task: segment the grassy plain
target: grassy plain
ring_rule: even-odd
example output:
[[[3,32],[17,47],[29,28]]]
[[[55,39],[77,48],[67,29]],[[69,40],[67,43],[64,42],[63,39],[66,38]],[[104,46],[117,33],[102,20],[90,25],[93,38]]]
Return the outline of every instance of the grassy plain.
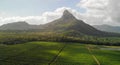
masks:
[[[93,55],[95,56],[100,63],[102,65],[120,65],[120,51],[118,50],[112,50],[100,49],[104,47],[104,48],[108,48],[107,46],[103,46],[91,45],[76,43],[69,43],[65,42],[67,43],[57,42],[30,42],[22,44],[8,45],[0,44],[0,65],[98,65],[92,55]],[[88,47],[90,47],[90,49],[92,53],[93,54],[91,54],[87,48]],[[109,48],[116,48],[115,46],[113,47],[114,46],[109,46]],[[119,48],[120,48],[120,47],[116,47]]]

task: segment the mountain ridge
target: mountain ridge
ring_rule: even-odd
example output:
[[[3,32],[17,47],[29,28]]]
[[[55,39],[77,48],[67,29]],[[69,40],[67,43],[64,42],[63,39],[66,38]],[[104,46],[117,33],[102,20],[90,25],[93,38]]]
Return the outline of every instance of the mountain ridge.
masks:
[[[34,25],[34,26],[27,24],[29,23],[24,22],[20,23],[21,22],[16,23],[12,23],[1,26],[0,25],[0,30],[3,30],[1,29],[6,30],[27,30],[34,29],[39,30],[43,29],[41,30],[47,32],[51,32],[62,33],[69,32],[71,33],[67,33],[67,34],[79,36],[79,35],[83,35],[98,36],[118,36],[118,34],[110,33],[102,31],[99,30],[95,28],[81,20],[79,20],[67,10],[66,9],[63,13],[63,15],[61,16],[62,17],[51,22],[47,23],[43,25]]]
[[[120,26],[116,26],[106,25],[92,25],[93,27],[99,30],[105,31],[108,32],[120,33]]]

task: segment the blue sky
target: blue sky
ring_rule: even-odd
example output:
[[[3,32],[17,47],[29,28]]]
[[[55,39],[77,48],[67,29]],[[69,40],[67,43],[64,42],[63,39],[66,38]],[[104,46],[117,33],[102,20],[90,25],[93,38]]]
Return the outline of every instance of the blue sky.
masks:
[[[63,7],[68,7],[78,10],[76,11],[84,12],[84,10],[76,6],[77,3],[81,1],[79,0],[0,0],[0,11],[5,12],[10,14],[11,15],[16,16],[20,15],[18,16],[36,16],[40,15],[44,12],[49,11],[53,11],[58,8]]]

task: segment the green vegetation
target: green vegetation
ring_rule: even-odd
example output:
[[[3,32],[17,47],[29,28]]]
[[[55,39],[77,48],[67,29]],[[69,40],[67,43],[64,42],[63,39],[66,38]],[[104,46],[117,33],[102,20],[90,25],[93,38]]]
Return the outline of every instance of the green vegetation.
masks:
[[[73,43],[71,43],[67,45],[61,53],[58,58],[53,64],[54,65],[96,65],[96,63],[89,52],[88,51],[85,45],[81,44]]]
[[[120,65],[120,58],[119,60],[120,55],[120,51],[115,48],[111,48],[111,46],[120,46],[120,34],[118,33],[112,33],[101,31],[100,31],[89,25],[85,23],[81,20],[76,19],[69,11],[65,10],[62,17],[61,18],[49,23],[42,25],[29,25],[29,24],[25,22],[21,22],[13,23],[6,24],[0,27],[0,65]],[[102,45],[107,45],[105,46],[100,46]],[[90,45],[93,44],[95,45]]]
[[[117,50],[117,48],[120,49],[120,47],[117,47],[117,48],[115,47],[114,48],[111,46],[110,47],[107,47],[107,46],[101,46],[100,48],[99,46],[94,46],[94,45],[90,46],[91,47],[93,53],[99,61],[101,63],[101,65],[120,65],[120,59],[119,56],[120,56],[120,50]],[[105,49],[101,49],[101,48],[105,48]],[[109,48],[110,50],[108,50]],[[113,48],[114,50],[112,50]],[[111,48],[111,49],[110,48]],[[115,49],[116,49],[116,50]]]
[[[8,32],[10,33],[6,32],[0,32],[0,44],[10,44],[8,45],[13,44],[15,44],[28,42],[35,41],[45,41],[60,42],[76,42],[89,44],[90,42],[90,44],[103,45],[108,45],[113,46],[111,45],[119,46],[120,44],[120,38],[118,37],[99,37],[84,35],[82,35],[78,37],[75,37],[78,35],[75,33],[70,33],[72,34],[65,33],[61,34],[63,33],[48,32],[42,32],[44,33],[36,32]]]
[[[120,61],[119,55],[120,57],[120,51],[114,50],[102,50],[99,48],[106,47],[107,49],[107,46],[88,45],[84,44],[76,43],[68,43],[52,42],[28,42],[30,43],[18,44],[12,45],[8,45],[0,44],[0,65],[97,65],[96,61],[95,60],[92,55],[94,55],[100,63],[102,65],[118,65],[120,64],[119,59]],[[91,54],[87,48],[88,47],[90,47],[92,54]],[[114,47],[112,46],[113,49],[115,46]],[[111,46],[109,47],[110,48],[111,48]],[[119,48],[118,46],[117,48]]]
[[[47,65],[52,59],[59,51],[60,48],[63,47],[64,44],[63,43],[47,42],[31,42],[29,43],[22,44],[12,45],[6,45],[8,46],[4,45],[0,45],[0,65],[17,65],[15,64],[22,65],[30,64],[33,65],[42,65],[46,64]]]

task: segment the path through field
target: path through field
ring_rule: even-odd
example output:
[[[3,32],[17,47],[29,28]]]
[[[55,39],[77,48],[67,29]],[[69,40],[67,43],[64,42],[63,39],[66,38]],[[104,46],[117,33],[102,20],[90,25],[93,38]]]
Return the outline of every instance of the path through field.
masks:
[[[100,50],[99,47],[101,46],[93,45],[89,45],[77,43],[68,43],[52,42],[30,42],[28,43],[12,45],[0,45],[0,65],[120,65],[120,57],[119,59],[120,55],[120,51],[116,50],[117,51],[113,50]]]
[[[96,61],[97,65],[102,65],[100,63],[94,54],[93,54],[91,49],[89,45],[86,45],[87,48],[89,52],[92,56],[95,61]]]
[[[91,55],[88,51],[88,49],[86,49],[86,46],[82,44],[70,43],[67,44],[67,45],[59,55],[60,56],[56,59],[57,60],[50,65],[96,65],[96,63]]]
[[[67,45],[66,42],[62,48],[61,47],[58,53],[48,64],[49,65],[50,65],[56,61],[60,54],[66,46]]]

